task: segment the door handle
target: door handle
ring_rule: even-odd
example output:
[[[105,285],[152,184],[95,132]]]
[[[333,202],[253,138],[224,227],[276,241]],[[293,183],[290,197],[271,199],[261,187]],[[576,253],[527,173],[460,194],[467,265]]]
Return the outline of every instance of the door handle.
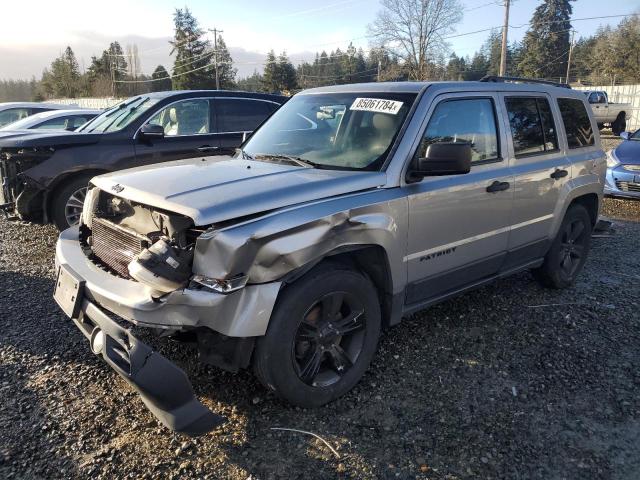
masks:
[[[554,179],[554,180],[558,180],[568,175],[568,171],[564,169],[557,169],[552,173],[551,172],[550,177]]]
[[[198,147],[197,146],[197,150],[200,152],[205,152],[214,151],[219,149],[219,147],[215,146],[211,146],[206,145]]]
[[[507,190],[510,188],[510,184],[511,183],[507,182],[494,181],[493,183],[486,188],[486,191],[490,193],[494,193]]]

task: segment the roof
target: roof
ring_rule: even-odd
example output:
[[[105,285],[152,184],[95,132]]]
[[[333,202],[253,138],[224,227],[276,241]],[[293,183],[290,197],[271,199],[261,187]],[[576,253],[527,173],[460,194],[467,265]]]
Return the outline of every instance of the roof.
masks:
[[[48,103],[40,102],[4,102],[0,104],[0,110],[5,110],[11,108],[38,108],[61,109],[74,109],[77,107],[73,105],[61,104]]]
[[[579,97],[580,91],[555,86],[536,83],[504,83],[469,81],[445,81],[443,82],[378,82],[338,85],[314,88],[303,91],[299,94],[333,93],[350,93],[369,92],[392,93],[418,93],[425,89],[435,89],[439,91],[457,91],[466,90],[470,91],[509,92],[544,92],[564,97]]]
[[[146,96],[154,98],[185,97],[197,96],[200,95],[210,97],[223,96],[255,98],[274,101],[279,103],[283,103],[289,98],[282,95],[230,90],[173,90],[171,91],[166,91],[146,93],[138,96]]]

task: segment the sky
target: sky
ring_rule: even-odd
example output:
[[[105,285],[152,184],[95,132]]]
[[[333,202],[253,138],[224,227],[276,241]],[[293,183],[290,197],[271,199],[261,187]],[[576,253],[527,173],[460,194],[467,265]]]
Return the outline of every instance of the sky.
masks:
[[[75,53],[82,69],[89,66],[91,55],[100,55],[112,40],[118,40],[124,48],[130,43],[138,46],[142,73],[150,74],[157,64],[163,64],[170,70],[172,63],[167,42],[173,33],[172,12],[186,4],[205,29],[220,28],[238,69],[238,77],[248,76],[256,69],[261,70],[265,55],[271,48],[277,52],[286,51],[295,63],[305,60],[312,61],[316,51],[344,48],[352,41],[358,47],[368,50],[367,27],[374,19],[381,6],[377,0],[269,0],[190,0],[100,0],[1,0],[0,7],[0,79],[39,77],[43,69],[70,44]],[[592,20],[573,22],[578,37],[593,34],[600,25],[616,25],[622,18],[601,18],[605,16],[640,13],[640,0],[620,0],[606,4],[600,0],[578,0],[573,3],[573,18],[598,17]],[[501,0],[459,0],[463,7],[463,20],[457,25],[455,34],[463,34],[493,27],[501,28],[504,11]],[[542,0],[512,0],[509,41],[521,40],[534,9]],[[489,31],[450,38],[451,50],[460,55],[472,55],[485,40]]]

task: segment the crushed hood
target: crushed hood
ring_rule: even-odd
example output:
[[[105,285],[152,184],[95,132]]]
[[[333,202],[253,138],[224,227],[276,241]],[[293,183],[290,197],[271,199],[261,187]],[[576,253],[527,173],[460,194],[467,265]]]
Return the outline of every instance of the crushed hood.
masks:
[[[98,188],[129,200],[191,217],[197,225],[206,225],[315,200],[379,187],[385,184],[386,176],[384,172],[348,171],[316,169],[276,163],[235,159],[228,157],[210,157],[196,159],[182,160],[115,172],[96,177],[92,181]]]

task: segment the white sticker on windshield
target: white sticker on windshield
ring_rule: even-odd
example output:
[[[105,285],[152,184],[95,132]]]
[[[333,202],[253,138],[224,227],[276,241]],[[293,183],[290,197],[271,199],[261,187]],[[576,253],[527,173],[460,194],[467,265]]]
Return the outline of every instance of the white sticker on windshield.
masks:
[[[370,98],[356,98],[350,108],[352,110],[366,111],[380,113],[397,114],[403,103],[398,101]]]

